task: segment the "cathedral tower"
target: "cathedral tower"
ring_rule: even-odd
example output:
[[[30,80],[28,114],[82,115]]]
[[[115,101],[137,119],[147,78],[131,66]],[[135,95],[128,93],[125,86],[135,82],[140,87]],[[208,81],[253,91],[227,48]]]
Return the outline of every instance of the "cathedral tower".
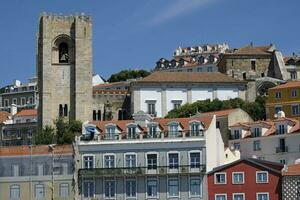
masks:
[[[59,117],[63,117],[73,121],[74,119],[83,121],[90,120],[91,113],[90,109],[92,102],[92,25],[91,18],[85,15],[67,16],[48,14],[42,14],[39,21],[39,31],[37,37],[37,70],[39,93],[38,122],[40,128],[46,125],[53,125],[54,120]]]

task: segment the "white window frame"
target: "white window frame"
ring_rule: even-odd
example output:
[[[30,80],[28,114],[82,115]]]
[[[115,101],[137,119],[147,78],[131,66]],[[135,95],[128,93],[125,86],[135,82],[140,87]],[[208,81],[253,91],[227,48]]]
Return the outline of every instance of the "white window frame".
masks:
[[[4,104],[4,107],[8,107],[9,105],[9,99],[5,99],[3,100]]]
[[[126,164],[126,156],[129,155],[134,155],[135,157],[135,167],[137,167],[137,163],[138,159],[137,157],[137,153],[133,152],[128,152],[124,153],[124,155],[123,160],[124,158],[123,162],[124,160],[124,167],[126,168],[130,168],[132,167],[127,167]]]
[[[227,194],[225,193],[218,193],[216,194],[215,195],[215,200],[217,200],[217,196],[222,196],[220,195],[225,196],[225,200],[227,200]]]
[[[17,164],[13,164],[12,167],[12,174],[15,178],[16,177],[20,176],[20,166]]]
[[[145,186],[146,190],[146,199],[159,199],[159,181],[158,177],[154,176],[156,177],[151,176],[153,177],[147,177],[146,180],[146,188]],[[156,196],[148,196],[148,189],[147,191],[148,185],[148,180],[156,180],[157,185],[156,185],[157,187],[157,191]]]
[[[177,172],[179,171],[180,165],[180,152],[178,151],[171,151],[167,152],[167,160],[168,172],[172,173]],[[170,166],[169,159],[169,154],[177,154],[178,156],[178,168],[177,169],[175,168],[172,169],[168,166]]]
[[[137,177],[124,177],[124,191],[126,200],[127,199],[131,199],[129,200],[133,199],[137,199],[137,191],[138,183],[137,185],[138,181],[137,183]],[[136,183],[135,193],[135,197],[127,196],[126,189],[126,181],[128,180],[134,180]]]
[[[70,196],[70,187],[69,183],[60,183],[59,186],[59,197],[64,198],[65,198]],[[62,185],[67,185],[68,186],[67,195],[68,196],[64,196],[62,195],[62,191],[61,188],[62,190]]]
[[[12,104],[18,105],[18,103],[17,98],[13,98],[12,100]],[[17,101],[16,102],[16,103],[13,102]]]
[[[116,199],[117,193],[117,184],[115,176],[114,178],[104,178],[103,183],[103,199],[107,199],[112,200]],[[114,197],[105,197],[105,183],[107,180],[110,181],[114,181],[114,186],[115,192],[114,190],[115,194],[114,192]]]
[[[233,193],[232,196],[232,200],[234,200],[234,196],[237,195],[243,195],[243,200],[245,200],[245,193]]]
[[[189,166],[190,171],[196,171],[194,170],[199,171],[201,168],[202,163],[203,165],[202,160],[203,159],[202,155],[203,157],[202,152],[201,150],[192,150],[188,152],[188,161],[190,168]],[[200,153],[200,167],[198,168],[191,168],[191,158],[190,154],[193,153]]]
[[[35,183],[34,190],[34,195],[35,199],[45,198],[45,184],[41,183],[37,183],[36,185]],[[37,195],[37,185],[39,185],[43,186],[43,196],[41,197],[37,197],[36,193]]]
[[[239,172],[232,172],[232,184],[236,185],[241,184],[245,184],[245,172],[237,171]],[[236,174],[242,174],[243,178],[243,182],[239,183],[235,183],[234,180],[234,175]]]
[[[21,97],[21,103],[19,103],[23,106],[27,104],[26,99],[26,97]],[[23,105],[23,101],[24,99],[24,103]]]
[[[268,171],[256,171],[256,183],[258,184],[262,184],[269,183],[269,175]],[[266,173],[267,174],[267,178],[266,182],[259,182],[258,179],[258,174],[260,173]]]
[[[85,169],[86,169],[84,166],[84,157],[89,156],[93,157],[93,168],[95,168],[95,155],[93,154],[83,154],[82,157],[82,168]]]
[[[94,180],[84,180],[82,183],[82,197],[85,198],[87,198],[85,197],[84,196],[84,183],[87,182],[93,182],[94,188],[94,193],[92,198],[95,198],[96,192],[96,185]],[[90,197],[86,197],[88,198],[90,198]]]
[[[157,152],[147,152],[146,155],[145,160],[147,173],[151,174],[155,173],[154,174],[158,172],[159,160],[159,153]],[[156,154],[157,156],[157,169],[150,169],[149,171],[148,166],[148,155],[150,154]]]
[[[259,192],[257,193],[256,194],[256,200],[258,200],[258,195],[261,194],[267,194],[268,199],[266,200],[269,200],[270,199],[269,194],[269,192]]]
[[[20,199],[21,193],[21,188],[19,184],[12,184],[11,186],[10,184],[9,190],[10,188],[9,193],[10,191],[9,195],[10,193],[10,198],[8,199],[15,200]],[[12,190],[18,190],[18,197],[12,197]]]
[[[106,153],[104,154],[103,155],[103,168],[107,168],[105,165],[105,156],[113,156],[114,158],[114,164],[113,168],[116,168],[116,154],[112,153]]]
[[[222,185],[227,184],[227,173],[225,172],[218,172],[214,173],[214,184],[218,185]],[[219,183],[215,180],[218,180],[216,179],[218,174],[219,175],[223,175],[221,174],[225,175],[225,182],[223,183]]]
[[[167,179],[167,198],[180,198],[180,176],[168,176]],[[178,195],[176,196],[170,196],[169,191],[169,180],[173,180],[171,179],[177,179],[178,181]]]
[[[202,197],[203,195],[203,177],[200,175],[196,175],[194,176],[190,175],[188,180],[189,184],[188,182],[189,194],[189,198]],[[191,181],[192,177],[200,177],[200,195],[191,195]]]
[[[300,111],[300,107],[299,104],[291,104],[291,115],[295,116],[299,115]],[[298,109],[298,113],[294,113],[293,110],[294,112],[293,107],[295,107],[296,106]]]

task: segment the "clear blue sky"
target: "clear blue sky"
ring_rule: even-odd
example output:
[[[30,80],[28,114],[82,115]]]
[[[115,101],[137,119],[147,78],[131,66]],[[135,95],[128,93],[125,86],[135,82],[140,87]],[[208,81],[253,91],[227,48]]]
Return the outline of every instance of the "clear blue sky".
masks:
[[[0,53],[0,87],[10,83],[14,79],[25,80],[35,74],[36,33],[38,28],[38,20],[40,13],[44,11],[49,12],[67,14],[79,13],[83,12],[92,16],[93,20],[93,63],[94,73],[98,73],[106,78],[111,74],[124,69],[133,69],[138,68],[151,69],[160,57],[170,58],[174,50],[177,46],[197,45],[203,43],[217,43],[226,42],[232,47],[240,47],[252,42],[256,45],[260,45],[274,43],[286,55],[296,52],[300,53],[300,14],[299,10],[300,4],[299,0],[185,0],[60,0],[2,0],[0,6],[0,38],[1,42]]]

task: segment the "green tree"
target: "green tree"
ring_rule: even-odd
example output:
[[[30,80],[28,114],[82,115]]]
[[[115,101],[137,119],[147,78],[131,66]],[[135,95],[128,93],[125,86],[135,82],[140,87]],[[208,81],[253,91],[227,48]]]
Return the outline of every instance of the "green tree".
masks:
[[[55,136],[55,130],[54,128],[50,126],[46,126],[43,130],[34,135],[34,144],[39,145],[41,145],[52,144]]]
[[[208,100],[198,101],[194,103],[190,104],[186,104],[176,109],[171,110],[166,116],[166,118],[187,117],[189,117],[198,113],[205,112],[217,111],[226,109],[235,108],[240,108],[247,112],[254,120],[260,120],[265,119],[265,97],[260,96],[256,98],[255,102],[246,102],[241,99],[238,98],[227,100],[222,101],[218,99],[214,99],[213,101]]]
[[[108,80],[108,82],[114,82],[125,81],[129,79],[133,79],[142,78],[147,76],[151,73],[145,70],[123,70],[115,74],[112,74]]]

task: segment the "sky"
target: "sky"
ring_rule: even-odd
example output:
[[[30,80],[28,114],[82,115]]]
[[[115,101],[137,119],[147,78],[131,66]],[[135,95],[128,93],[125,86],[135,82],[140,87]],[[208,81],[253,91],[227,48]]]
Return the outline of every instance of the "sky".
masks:
[[[174,51],[178,46],[183,47],[209,43],[228,43],[231,48],[238,48],[246,45],[251,42],[255,45],[267,45],[273,43],[285,56],[294,53],[300,53],[300,28],[299,24],[300,14],[299,10],[300,0],[171,0],[38,0],[1,0],[0,9],[0,87],[11,83],[15,79],[25,82],[36,74],[36,38],[39,17],[42,12],[64,14],[68,15],[83,13],[92,16],[93,26],[93,72],[107,78],[112,74],[124,69],[152,69],[159,58],[171,58]]]

